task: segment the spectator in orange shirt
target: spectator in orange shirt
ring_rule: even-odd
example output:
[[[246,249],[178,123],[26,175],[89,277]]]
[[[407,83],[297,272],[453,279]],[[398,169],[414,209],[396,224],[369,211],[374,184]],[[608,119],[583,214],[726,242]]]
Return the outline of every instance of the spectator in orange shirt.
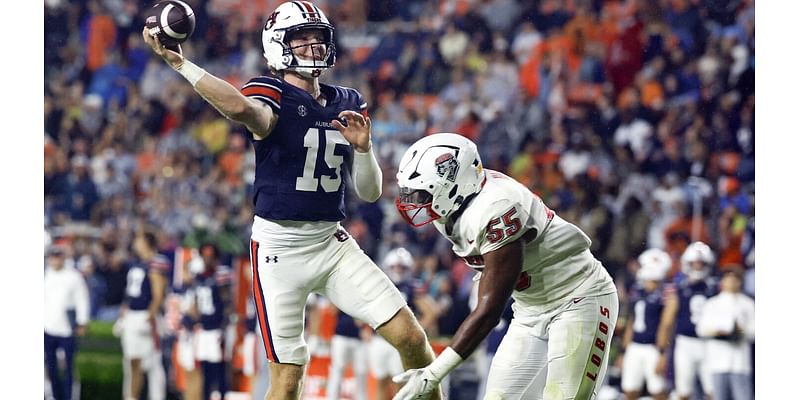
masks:
[[[91,15],[88,25],[88,41],[86,45],[86,68],[90,71],[94,71],[101,67],[106,63],[107,51],[113,48],[116,40],[117,29],[112,16],[111,16],[103,3],[99,1],[91,1],[88,6]]]
[[[701,241],[705,243],[710,243],[710,238],[708,234],[708,229],[704,219],[708,215],[693,215],[692,208],[682,202],[674,203],[680,212],[680,216],[669,225],[665,231],[666,251],[671,255],[673,260],[678,260],[690,243],[697,241]],[[668,276],[673,276],[678,270],[679,264],[674,262],[673,267]],[[694,237],[695,230],[699,233],[699,237]]]

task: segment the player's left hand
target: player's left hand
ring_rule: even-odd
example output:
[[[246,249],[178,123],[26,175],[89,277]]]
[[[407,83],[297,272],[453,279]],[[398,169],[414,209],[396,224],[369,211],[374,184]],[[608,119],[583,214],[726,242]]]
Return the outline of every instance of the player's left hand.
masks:
[[[401,384],[405,383],[404,385],[393,398],[393,400],[422,400],[429,399],[437,389],[439,382],[427,368],[415,369],[408,370],[392,378],[395,383]]]
[[[355,150],[364,153],[370,150],[371,146],[371,121],[369,117],[366,117],[355,111],[346,110],[339,113],[338,118],[346,120],[347,127],[339,120],[335,119],[331,121],[333,127],[340,131],[347,141],[351,143],[355,148]]]
[[[84,325],[78,325],[77,327],[76,325],[75,331],[76,335],[80,337],[84,337],[86,334],[86,326]]]

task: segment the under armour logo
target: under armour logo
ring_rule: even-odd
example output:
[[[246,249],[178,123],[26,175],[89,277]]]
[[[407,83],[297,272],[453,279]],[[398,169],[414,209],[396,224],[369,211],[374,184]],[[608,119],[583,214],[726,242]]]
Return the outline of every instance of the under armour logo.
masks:
[[[340,242],[342,242],[346,241],[349,237],[348,233],[344,230],[340,229],[334,235],[336,239]]]
[[[278,256],[266,256],[265,263],[270,263],[270,259],[272,259],[272,262],[277,263],[278,261]]]
[[[300,105],[299,107],[298,105],[297,111],[299,116],[304,117],[307,115],[307,109],[304,105]]]

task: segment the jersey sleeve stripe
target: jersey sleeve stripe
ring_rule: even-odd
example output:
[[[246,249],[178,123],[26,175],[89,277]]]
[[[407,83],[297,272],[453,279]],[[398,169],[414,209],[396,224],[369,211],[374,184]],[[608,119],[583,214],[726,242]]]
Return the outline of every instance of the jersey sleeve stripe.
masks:
[[[266,80],[264,81],[258,80],[253,80],[249,82],[242,87],[243,89],[248,87],[257,86],[261,86],[271,88],[279,92],[280,93],[282,93],[282,90],[280,86],[272,83],[273,81],[262,78]]]
[[[271,98],[280,104],[281,98],[281,92],[271,87],[256,85],[244,87],[241,92],[246,96],[259,95]]]
[[[253,98],[258,99],[266,103],[272,107],[276,112],[280,112],[280,105],[270,98],[262,96],[255,95],[253,96],[248,96],[249,98]]]

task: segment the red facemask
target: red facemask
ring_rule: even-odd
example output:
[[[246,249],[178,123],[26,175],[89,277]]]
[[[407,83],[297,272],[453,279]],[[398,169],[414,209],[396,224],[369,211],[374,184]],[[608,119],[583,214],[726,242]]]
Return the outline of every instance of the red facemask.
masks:
[[[406,222],[415,227],[420,227],[442,217],[432,210],[432,195],[424,190],[418,190],[404,194],[401,188],[401,194],[397,198],[395,204],[397,209],[401,216]]]

